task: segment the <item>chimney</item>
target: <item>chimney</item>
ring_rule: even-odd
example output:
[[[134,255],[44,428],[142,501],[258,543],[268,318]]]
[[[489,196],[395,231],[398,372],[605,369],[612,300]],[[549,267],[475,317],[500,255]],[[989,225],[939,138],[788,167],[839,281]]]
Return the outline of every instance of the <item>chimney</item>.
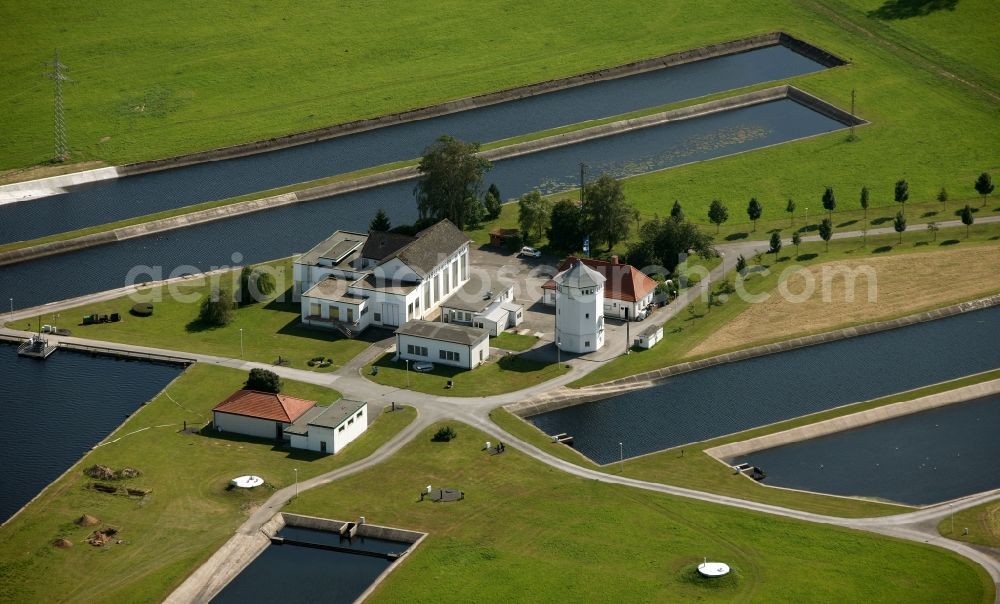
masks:
[[[615,265],[619,264],[619,256],[617,255],[612,255],[611,258],[611,264]]]

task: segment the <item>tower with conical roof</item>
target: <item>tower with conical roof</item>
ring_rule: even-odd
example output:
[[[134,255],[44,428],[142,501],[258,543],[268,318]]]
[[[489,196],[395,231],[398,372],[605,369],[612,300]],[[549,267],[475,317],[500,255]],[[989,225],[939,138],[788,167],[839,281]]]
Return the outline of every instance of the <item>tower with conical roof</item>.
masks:
[[[556,286],[556,324],[555,341],[561,350],[576,353],[584,353],[596,351],[604,345],[604,287],[605,277],[598,272],[578,261],[569,268],[557,274],[554,279]]]

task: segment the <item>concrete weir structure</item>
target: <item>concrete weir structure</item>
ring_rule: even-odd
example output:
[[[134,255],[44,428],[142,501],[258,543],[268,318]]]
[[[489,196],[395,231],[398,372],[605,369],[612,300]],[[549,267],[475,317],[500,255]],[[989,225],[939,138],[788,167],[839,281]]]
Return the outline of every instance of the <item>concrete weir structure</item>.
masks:
[[[278,512],[257,531],[248,534],[238,533],[184,581],[164,602],[174,604],[210,601],[266,549],[280,530],[286,526],[304,528],[337,534],[350,522],[283,512]],[[428,534],[420,532],[363,523],[357,525],[357,535],[395,541],[410,544],[401,558],[413,551]],[[356,601],[362,601],[396,568],[394,564],[385,569]]]
[[[0,185],[0,205],[38,198],[65,192],[66,188],[120,177],[120,167],[106,167],[95,169],[10,184]]]
[[[64,240],[44,243],[0,253],[0,266],[160,233],[307,201],[311,201],[417,178],[419,174],[415,165],[328,184],[304,188],[297,191],[236,203]],[[478,154],[492,161],[499,161],[601,138],[612,137],[628,132],[697,118],[717,113],[788,99],[846,125],[861,125],[869,123],[844,110],[790,85],[782,85],[632,119],[628,119],[484,151]]]

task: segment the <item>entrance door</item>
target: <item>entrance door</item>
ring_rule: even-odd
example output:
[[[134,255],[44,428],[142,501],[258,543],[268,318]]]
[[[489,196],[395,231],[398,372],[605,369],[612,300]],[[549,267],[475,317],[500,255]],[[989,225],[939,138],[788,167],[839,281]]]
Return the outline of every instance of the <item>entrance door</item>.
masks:
[[[399,310],[397,304],[386,303],[382,303],[382,321],[384,326],[399,326]]]
[[[327,452],[327,445],[326,441],[320,441],[320,452],[325,453]]]
[[[283,439],[283,428],[281,422],[275,422],[275,439],[279,441]]]

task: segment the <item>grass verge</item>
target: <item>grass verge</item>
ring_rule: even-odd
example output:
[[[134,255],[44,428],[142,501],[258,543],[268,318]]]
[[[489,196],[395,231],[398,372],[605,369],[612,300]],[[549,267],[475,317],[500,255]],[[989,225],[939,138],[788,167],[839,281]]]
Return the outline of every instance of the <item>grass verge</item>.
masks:
[[[1000,498],[955,513],[939,523],[937,529],[942,536],[957,540],[1000,549]]]
[[[50,486],[14,520],[0,529],[0,600],[13,602],[46,601],[79,602],[159,601],[217,549],[261,502],[275,490],[293,484],[297,468],[299,480],[308,478],[365,458],[416,418],[412,408],[381,415],[364,435],[334,457],[277,446],[273,441],[228,435],[183,433],[182,423],[198,428],[211,420],[211,409],[243,384],[247,373],[227,368],[197,364],[187,370],[98,447],[90,452],[65,475]],[[103,464],[117,469],[126,466],[142,470],[142,476],[126,481],[129,486],[152,489],[144,499],[111,495],[85,488],[92,482],[81,471],[92,464]],[[334,390],[287,380],[283,391],[294,396],[329,402],[340,396]],[[123,543],[96,548],[82,542],[92,530],[108,526],[118,527]],[[249,472],[264,477],[266,485],[250,491],[226,489],[229,479]],[[102,524],[87,529],[72,522],[86,512],[98,518]],[[57,549],[49,543],[61,536],[74,544],[70,549]]]
[[[524,335],[511,332],[503,332],[498,336],[490,338],[490,346],[493,347],[516,352],[521,352],[531,349],[537,342],[539,337],[531,335]]]
[[[408,370],[404,361],[392,361],[394,354],[385,354],[364,368],[363,374],[367,379],[383,385],[441,396],[465,397],[470,396],[490,396],[519,390],[543,383],[567,372],[566,365],[547,364],[515,355],[493,356],[484,364],[472,370],[468,370],[436,364],[431,372],[420,372]],[[377,375],[372,375],[372,367],[378,367]],[[450,381],[453,387],[448,387]]]
[[[985,572],[959,556],[924,544],[907,543],[864,533],[795,521],[573,477],[538,463],[513,448],[493,457],[480,450],[486,435],[470,427],[448,421],[459,435],[449,443],[432,443],[430,437],[441,424],[430,427],[393,458],[372,469],[302,494],[289,508],[298,513],[352,517],[363,514],[372,523],[428,531],[429,537],[378,587],[373,601],[471,601],[688,601],[729,602],[746,598],[779,603],[836,599],[872,602],[934,602],[946,599],[986,603],[993,595],[993,586]],[[733,580],[722,587],[696,580],[690,570],[704,556],[725,560],[735,569]],[[427,483],[463,490],[465,500],[444,504],[418,501],[419,488]],[[810,572],[788,573],[806,564]]]

